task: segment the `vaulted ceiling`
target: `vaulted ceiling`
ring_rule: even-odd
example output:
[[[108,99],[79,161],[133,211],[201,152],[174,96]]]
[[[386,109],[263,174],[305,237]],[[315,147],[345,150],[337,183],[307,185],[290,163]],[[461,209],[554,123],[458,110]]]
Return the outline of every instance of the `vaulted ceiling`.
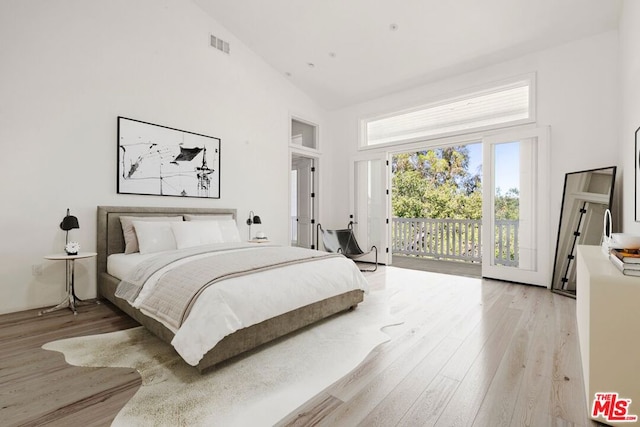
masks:
[[[539,50],[617,28],[621,0],[290,0],[194,0],[202,8],[272,66],[327,109],[335,109],[429,82]]]

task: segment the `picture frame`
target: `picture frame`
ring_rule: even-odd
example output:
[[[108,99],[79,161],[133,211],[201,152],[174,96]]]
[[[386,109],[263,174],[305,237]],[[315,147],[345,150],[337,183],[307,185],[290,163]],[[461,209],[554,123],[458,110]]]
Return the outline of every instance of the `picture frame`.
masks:
[[[117,140],[117,194],[126,194],[207,198],[220,199],[220,156],[221,142],[220,138],[213,137],[124,117],[118,115]]]

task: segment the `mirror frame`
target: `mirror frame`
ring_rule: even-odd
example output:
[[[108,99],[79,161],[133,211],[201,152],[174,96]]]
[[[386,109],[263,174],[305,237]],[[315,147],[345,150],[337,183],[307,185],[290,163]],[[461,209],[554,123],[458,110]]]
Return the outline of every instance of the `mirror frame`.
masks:
[[[610,169],[612,170],[612,180],[609,194],[608,209],[611,210],[612,206],[615,187],[615,183],[617,170],[617,166],[609,166],[607,167],[603,167],[566,173],[564,181],[560,214],[558,225],[556,244],[553,261],[553,269],[550,286],[550,290],[555,293],[574,298],[576,298],[577,290],[574,292],[554,288],[554,282],[558,266],[558,253],[560,246],[560,240],[563,217],[565,213],[564,210],[565,206],[567,185],[569,176],[584,173],[600,171]]]
[[[639,194],[640,190],[639,176],[640,160],[640,153],[638,145],[638,135],[640,131],[640,127],[635,131],[634,158],[634,171],[635,191],[634,218],[635,222],[640,222],[640,206],[639,208],[640,200]]]

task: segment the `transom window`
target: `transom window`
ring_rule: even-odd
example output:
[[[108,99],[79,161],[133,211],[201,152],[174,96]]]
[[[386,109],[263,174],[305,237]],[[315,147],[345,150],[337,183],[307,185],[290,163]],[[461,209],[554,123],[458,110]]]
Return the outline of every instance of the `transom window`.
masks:
[[[412,109],[362,121],[364,138],[361,144],[365,147],[395,144],[433,139],[439,137],[530,122],[534,121],[533,76],[483,90]]]

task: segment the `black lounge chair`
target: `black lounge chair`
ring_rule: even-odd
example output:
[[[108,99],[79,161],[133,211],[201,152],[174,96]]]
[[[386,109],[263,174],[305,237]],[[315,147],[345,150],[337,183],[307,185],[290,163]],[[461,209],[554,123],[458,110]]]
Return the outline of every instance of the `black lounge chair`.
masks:
[[[330,230],[322,228],[321,224],[317,224],[316,245],[319,251],[320,247],[318,241],[321,236],[324,249],[328,252],[339,253],[355,261],[355,260],[371,253],[375,251],[375,267],[372,269],[359,269],[364,272],[373,272],[377,270],[378,262],[378,252],[376,246],[372,246],[368,252],[364,252],[360,247],[353,232],[353,222],[350,222],[347,229]]]

